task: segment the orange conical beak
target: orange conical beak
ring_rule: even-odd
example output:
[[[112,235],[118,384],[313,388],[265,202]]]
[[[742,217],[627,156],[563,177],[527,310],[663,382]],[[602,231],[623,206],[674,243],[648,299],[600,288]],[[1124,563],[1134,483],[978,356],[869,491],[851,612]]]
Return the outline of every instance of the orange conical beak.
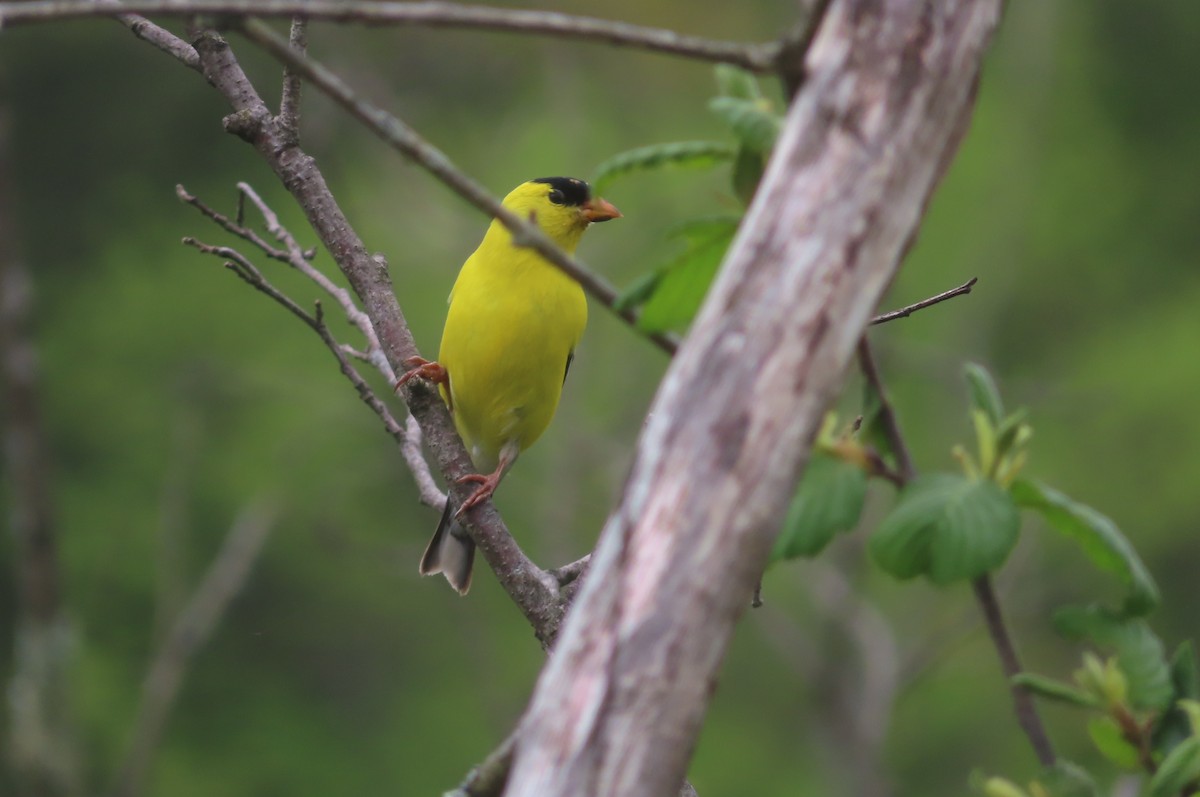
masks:
[[[581,206],[581,215],[589,222],[602,222],[622,217],[621,213],[614,205],[603,199],[598,197],[589,200]]]

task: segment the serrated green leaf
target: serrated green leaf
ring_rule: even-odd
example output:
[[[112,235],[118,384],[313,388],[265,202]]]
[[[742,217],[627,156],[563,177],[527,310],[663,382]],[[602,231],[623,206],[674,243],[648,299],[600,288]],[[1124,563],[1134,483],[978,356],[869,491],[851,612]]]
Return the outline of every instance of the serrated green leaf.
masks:
[[[975,578],[1001,565],[1016,542],[1020,515],[1008,494],[992,482],[971,480],[960,474],[931,474],[918,477],[901,491],[897,505],[880,525],[870,542],[872,556],[880,567],[897,578],[905,579],[923,574],[939,585]]]
[[[1097,797],[1098,793],[1097,786],[1089,773],[1078,765],[1065,759],[1059,759],[1054,765],[1044,768],[1038,776],[1037,781],[1043,788],[1048,797]]]
[[[972,405],[985,413],[994,428],[999,428],[1004,420],[1003,406],[999,392],[991,376],[986,369],[976,363],[968,363],[964,370],[970,389]]]
[[[1055,613],[1053,621],[1057,631],[1070,638],[1087,638],[1101,648],[1111,650],[1116,656],[1118,665],[1128,681],[1129,699],[1134,708],[1163,711],[1171,702],[1174,693],[1162,643],[1144,620],[1120,616],[1097,606],[1083,607],[1066,607]]]
[[[1188,784],[1200,777],[1200,737],[1191,737],[1179,744],[1164,758],[1155,774],[1147,785],[1145,793],[1148,797],[1173,797],[1181,793]]]
[[[719,95],[750,100],[760,100],[763,96],[757,79],[754,74],[735,66],[728,64],[718,64],[714,70]]]
[[[1099,567],[1117,575],[1129,590],[1121,613],[1130,616],[1141,616],[1150,612],[1159,604],[1160,594],[1153,578],[1130,543],[1110,519],[1088,506],[1076,502],[1054,489],[1035,481],[1019,480],[1010,487],[1013,498],[1019,506],[1037,511],[1051,527],[1076,540],[1090,560]]]
[[[1066,683],[1032,673],[1019,673],[1011,678],[1012,683],[1024,687],[1036,696],[1060,702],[1087,708],[1095,708],[1099,706],[1098,700],[1086,693]]]
[[[787,513],[783,526],[772,553],[772,561],[815,556],[839,533],[856,527],[866,496],[867,475],[860,467],[830,454],[816,451],[807,466],[796,494]]]
[[[687,236],[687,245],[684,251],[662,271],[658,284],[643,306],[637,325],[647,332],[659,332],[684,327],[691,321],[701,304],[737,229],[737,220],[727,218],[713,219],[702,229],[696,226]]]
[[[765,100],[751,100],[732,97],[717,97],[709,101],[709,109],[725,122],[744,146],[761,153],[770,153],[782,127],[782,118],[774,112]]]
[[[737,150],[735,146],[723,142],[703,141],[686,141],[650,145],[619,153],[609,158],[597,166],[590,181],[597,196],[616,178],[639,172],[649,171],[668,167],[679,168],[707,168],[733,159]]]
[[[1097,749],[1110,761],[1120,767],[1131,770],[1140,770],[1139,751],[1125,739],[1120,727],[1112,717],[1106,715],[1091,719],[1087,727],[1089,735]]]

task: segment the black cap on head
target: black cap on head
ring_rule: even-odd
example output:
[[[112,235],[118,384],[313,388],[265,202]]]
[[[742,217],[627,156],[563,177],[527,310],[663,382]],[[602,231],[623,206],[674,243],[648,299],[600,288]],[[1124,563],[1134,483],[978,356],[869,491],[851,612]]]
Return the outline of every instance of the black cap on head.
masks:
[[[563,205],[580,207],[591,199],[590,188],[586,182],[575,178],[563,177],[546,177],[535,179],[530,182],[548,184],[551,188],[549,196],[552,203]]]

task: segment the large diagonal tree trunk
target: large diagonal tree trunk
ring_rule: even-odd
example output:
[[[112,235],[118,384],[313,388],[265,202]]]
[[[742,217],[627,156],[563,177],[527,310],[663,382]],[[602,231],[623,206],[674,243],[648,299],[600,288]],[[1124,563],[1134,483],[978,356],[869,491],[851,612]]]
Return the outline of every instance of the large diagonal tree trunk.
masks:
[[[998,20],[1002,0],[833,0],[806,58],[806,81],[796,97],[761,188],[710,295],[657,395],[620,506],[605,526],[589,574],[539,683],[524,725],[507,794],[534,797],[569,795],[659,796],[674,793],[684,776],[734,623],[747,607],[824,411],[840,384],[856,343],[918,228],[928,200],[967,127],[983,55]]]

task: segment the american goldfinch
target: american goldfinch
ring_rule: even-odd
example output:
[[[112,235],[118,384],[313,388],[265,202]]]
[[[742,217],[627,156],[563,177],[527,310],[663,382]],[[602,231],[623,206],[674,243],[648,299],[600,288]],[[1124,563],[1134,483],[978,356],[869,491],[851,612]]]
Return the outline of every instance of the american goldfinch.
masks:
[[[456,517],[490,497],[518,454],[538,439],[553,418],[570,364],[587,322],[586,300],[579,284],[530,248],[515,246],[509,229],[494,219],[477,249],[464,263],[453,287],[437,363],[414,358],[407,363],[412,369],[397,381],[396,387],[417,376],[436,383],[478,472],[459,481],[479,484],[456,511],[448,500],[443,517],[422,558],[418,572],[424,575],[442,573],[456,591],[465,595],[470,587],[475,545]],[[592,197],[588,183],[575,178],[547,177],[523,183],[506,196],[502,204],[517,215],[531,220],[552,240],[570,255],[589,225],[622,216],[608,201]]]

